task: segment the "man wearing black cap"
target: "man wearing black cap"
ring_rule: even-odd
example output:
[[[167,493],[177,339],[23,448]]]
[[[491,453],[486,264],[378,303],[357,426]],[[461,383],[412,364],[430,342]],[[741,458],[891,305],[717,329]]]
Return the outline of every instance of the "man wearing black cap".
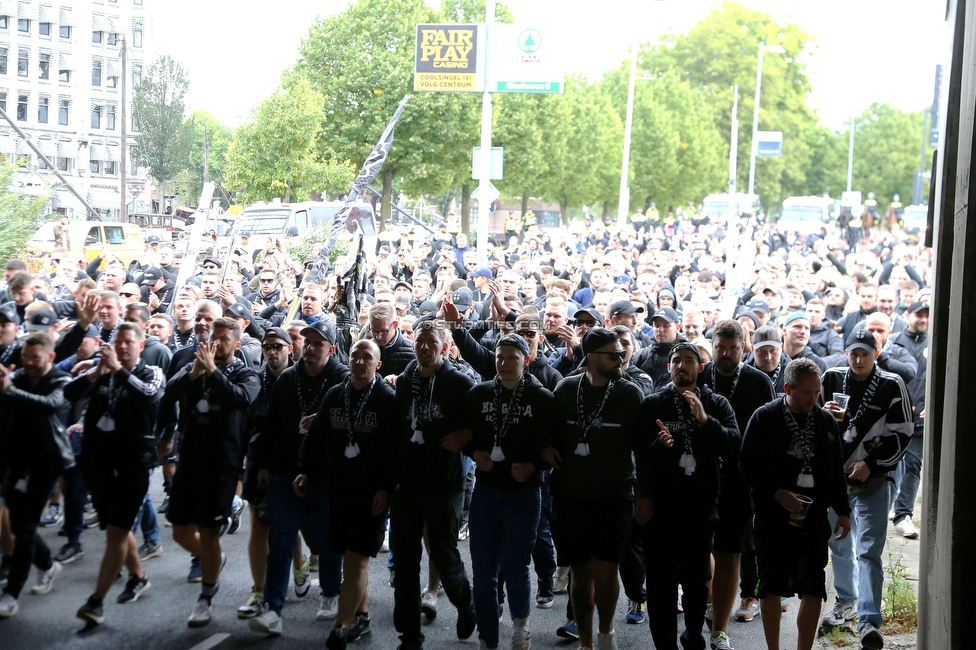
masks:
[[[670,381],[667,369],[669,362],[671,348],[678,342],[685,341],[684,337],[680,334],[681,326],[681,318],[675,310],[669,307],[664,307],[656,310],[652,316],[651,321],[654,331],[654,342],[648,347],[641,350],[635,357],[632,363],[638,366],[652,378],[655,386],[664,386]]]
[[[224,307],[224,316],[234,319],[238,324],[242,332],[240,343],[240,348],[245,354],[250,362],[251,367],[258,367],[261,363],[262,357],[261,344],[261,340],[250,335],[247,331],[251,324],[251,314],[249,309],[241,302],[236,301]],[[257,326],[258,334],[263,335],[263,331]]]
[[[617,573],[621,554],[633,520],[635,474],[643,474],[647,448],[655,440],[638,424],[643,396],[634,384],[621,380],[624,351],[616,334],[600,327],[585,332],[578,351],[586,357],[586,371],[561,381],[555,392],[565,426],[547,429],[543,459],[554,468],[552,479],[553,504],[552,529],[559,566],[572,568],[571,599],[581,647],[615,648],[613,621],[619,590]],[[599,627],[596,635],[593,629],[594,605],[599,613]]]
[[[267,566],[268,542],[271,525],[271,515],[268,507],[267,490],[257,485],[258,468],[255,458],[257,450],[251,448],[256,438],[265,426],[273,388],[280,374],[291,365],[292,339],[283,328],[273,327],[266,330],[262,343],[262,352],[265,363],[259,371],[261,389],[251,408],[248,435],[249,447],[245,463],[242,497],[251,507],[248,555],[253,582],[251,594],[245,604],[238,609],[238,618],[250,618],[261,614],[264,600],[264,588]]]
[[[672,381],[645,402],[640,421],[655,423],[675,439],[673,446],[655,445],[650,454],[651,469],[640,483],[639,521],[645,525],[643,544],[647,577],[648,618],[655,647],[662,649],[677,648],[677,622],[673,610],[677,597],[677,583],[683,586],[682,602],[686,628],[680,639],[683,648],[706,648],[701,635],[705,615],[713,534],[717,517],[721,457],[741,440],[733,410],[728,400],[701,383],[700,374],[704,368],[698,347],[688,342],[678,342],[671,350],[668,371]]]
[[[185,365],[168,383],[165,394],[167,399],[179,402],[180,428],[183,434],[180,451],[180,464],[173,478],[167,517],[173,525],[173,539],[199,559],[202,573],[202,592],[187,621],[192,628],[207,625],[211,619],[211,601],[218,588],[218,578],[226,558],[220,551],[219,530],[230,515],[246,451],[244,438],[248,410],[261,388],[258,374],[234,357],[242,332],[233,319],[218,318],[212,322],[209,342],[200,342],[193,362]]]
[[[620,300],[611,304],[607,313],[608,329],[618,325],[624,325],[631,329],[640,348],[644,348],[654,342],[638,330],[638,319],[637,314],[643,314],[646,308],[635,304],[629,300]]]
[[[917,360],[917,373],[907,386],[912,403],[914,430],[908,449],[897,470],[893,472],[897,489],[897,495],[893,507],[894,513],[893,521],[896,532],[909,539],[918,539],[918,531],[912,520],[916,495],[919,483],[922,459],[926,384],[927,380],[927,351],[929,320],[929,305],[923,302],[914,302],[906,308],[904,316],[908,324],[905,330],[894,335],[889,339],[890,345],[903,347]]]
[[[734,444],[722,451],[722,468],[718,509],[718,523],[715,534],[713,548],[715,571],[711,587],[713,616],[708,617],[712,622],[712,646],[723,650],[722,642],[728,644],[727,633],[736,591],[740,581],[740,565],[743,569],[740,609],[751,609],[746,617],[752,616],[758,604],[755,598],[756,582],[755,557],[750,551],[748,531],[752,515],[748,490],[742,481],[738,469],[739,446]],[[728,400],[733,408],[740,433],[754,412],[775,398],[775,392],[769,378],[756,368],[742,363],[742,351],[745,334],[740,324],[733,320],[722,320],[715,325],[711,342],[713,361],[706,364],[700,378],[701,383]],[[726,639],[718,638],[721,633]]]
[[[472,387],[466,398],[469,427],[473,430],[473,438],[466,450],[477,465],[475,490],[472,498],[470,519],[475,608],[478,618],[479,637],[486,648],[497,648],[499,643],[497,607],[497,576],[500,568],[505,577],[514,629],[512,648],[527,648],[531,590],[528,566],[535,543],[541,508],[542,459],[542,431],[560,419],[559,406],[552,394],[527,371],[530,360],[527,341],[516,333],[500,337],[495,350],[496,378]]]
[[[874,650],[883,648],[881,607],[883,580],[882,555],[886,539],[888,503],[887,474],[895,469],[908,448],[913,431],[912,403],[904,384],[898,376],[880,369],[875,362],[880,352],[876,336],[867,330],[856,330],[850,337],[846,346],[849,368],[830,368],[823,375],[822,399],[826,409],[843,418],[840,422],[843,441],[843,459],[853,517],[851,539],[830,542],[837,600],[833,609],[824,619],[825,626],[837,626],[859,615],[858,628],[862,647]],[[850,398],[844,410],[835,399],[835,394],[846,394]],[[858,583],[854,583],[854,562],[856,558]]]
[[[281,613],[288,585],[288,573],[296,538],[305,516],[310,516],[314,525],[316,541],[323,546],[328,538],[329,523],[328,488],[325,481],[312,481],[306,486],[307,496],[298,496],[291,485],[298,473],[299,449],[327,391],[345,380],[350,372],[333,353],[338,337],[334,326],[329,320],[320,320],[303,328],[304,346],[301,360],[280,374],[272,392],[265,425],[251,445],[258,474],[258,486],[267,488],[273,528],[264,591],[263,613],[250,621],[251,630],[276,636],[282,633]],[[316,618],[325,621],[336,616],[341,571],[341,558],[322,547],[320,551],[320,608]],[[308,594],[311,585],[306,562],[296,574],[296,592],[301,598]]]
[[[175,297],[176,293],[176,285],[169,281],[162,270],[157,267],[151,267],[144,272],[141,282],[141,287],[147,287],[151,293],[148,297],[148,303],[153,313],[167,313],[170,304]]]
[[[770,325],[765,325],[753,332],[752,339],[753,355],[747,360],[747,364],[751,365],[763,372],[769,377],[777,394],[783,394],[784,377],[783,372],[789,360],[782,352],[782,339],[778,330]]]
[[[416,358],[396,380],[396,395],[400,414],[407,425],[397,444],[399,482],[391,500],[390,523],[392,551],[396,559],[394,622],[404,650],[420,650],[424,640],[420,625],[420,563],[425,523],[429,539],[431,560],[440,572],[445,591],[458,612],[456,630],[459,640],[471,637],[476,625],[470,586],[457,546],[464,496],[464,466],[461,451],[471,438],[471,430],[461,428],[465,422],[464,397],[475,382],[446,362],[449,342],[446,322],[428,316],[414,323]]]

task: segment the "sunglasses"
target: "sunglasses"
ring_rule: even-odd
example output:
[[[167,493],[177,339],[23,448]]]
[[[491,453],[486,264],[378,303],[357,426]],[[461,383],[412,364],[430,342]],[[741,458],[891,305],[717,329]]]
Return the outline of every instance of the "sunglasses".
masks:
[[[596,326],[596,321],[587,320],[581,321],[576,319],[573,323],[575,326],[580,327],[592,328]]]
[[[209,265],[205,265],[204,264],[203,269],[208,270],[215,270],[220,268],[214,265],[210,264]]]
[[[260,278],[259,282],[264,283],[271,283],[275,282],[275,278]]]
[[[610,360],[615,361],[619,361],[624,359],[625,353],[624,351],[615,351],[611,352],[599,351],[593,351],[588,354],[599,354],[608,356]]]
[[[281,350],[286,347],[286,344],[277,343],[275,344],[262,344],[262,350],[267,351],[265,352],[272,351],[277,351]]]
[[[523,338],[530,339],[535,338],[538,333],[534,330],[520,330],[515,333]]]

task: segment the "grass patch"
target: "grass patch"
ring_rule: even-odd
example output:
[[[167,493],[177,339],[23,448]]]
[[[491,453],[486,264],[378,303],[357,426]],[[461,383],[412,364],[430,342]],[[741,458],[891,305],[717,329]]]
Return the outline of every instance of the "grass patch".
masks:
[[[884,627],[886,631],[896,633],[912,633],[917,630],[918,622],[918,599],[915,585],[909,579],[909,571],[902,561],[902,556],[888,551],[889,560],[885,570],[885,579],[883,589],[882,614],[885,621]]]

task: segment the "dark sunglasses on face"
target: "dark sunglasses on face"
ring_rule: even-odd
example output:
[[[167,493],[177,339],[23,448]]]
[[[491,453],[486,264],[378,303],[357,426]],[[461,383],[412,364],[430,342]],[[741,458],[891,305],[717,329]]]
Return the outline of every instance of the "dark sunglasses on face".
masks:
[[[208,270],[214,270],[218,269],[218,267],[214,265],[210,264],[203,266],[203,269]]]
[[[520,336],[527,339],[531,339],[536,337],[537,333],[535,330],[520,330],[515,333]]]
[[[283,349],[287,345],[279,343],[273,344],[262,344],[262,350],[266,351],[278,351]]]
[[[592,328],[596,326],[596,322],[591,320],[575,320],[572,324],[578,327]]]
[[[275,278],[260,278],[259,282],[264,283],[271,283],[275,282]]]
[[[589,354],[596,354],[607,355],[611,361],[616,361],[623,360],[625,353],[624,351],[614,351],[610,352],[600,351],[594,351]]]

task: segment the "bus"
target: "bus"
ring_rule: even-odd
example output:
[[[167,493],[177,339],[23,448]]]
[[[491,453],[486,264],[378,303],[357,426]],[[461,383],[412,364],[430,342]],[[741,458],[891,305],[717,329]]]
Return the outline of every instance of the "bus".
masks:
[[[830,213],[830,209],[834,202],[832,198],[819,196],[796,196],[786,198],[783,202],[781,211],[775,224],[781,233],[786,233],[792,231],[804,236],[811,234],[818,233],[822,227],[830,230],[833,223],[833,218]]]

